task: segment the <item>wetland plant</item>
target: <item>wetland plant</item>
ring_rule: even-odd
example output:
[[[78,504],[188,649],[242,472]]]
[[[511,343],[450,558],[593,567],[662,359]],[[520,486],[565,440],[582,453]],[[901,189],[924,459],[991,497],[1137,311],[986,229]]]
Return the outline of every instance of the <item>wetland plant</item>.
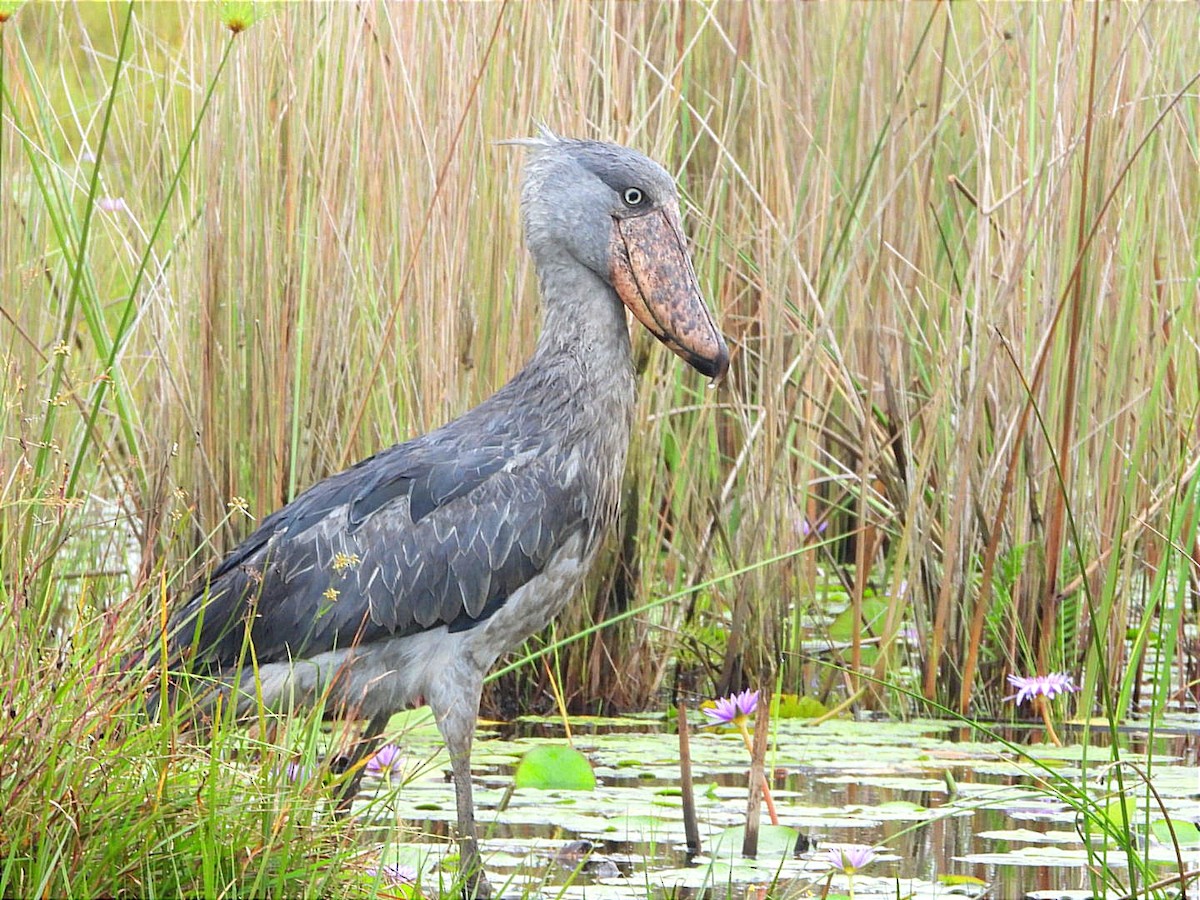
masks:
[[[857,872],[872,862],[876,855],[875,848],[864,845],[849,845],[841,847],[830,848],[827,855],[830,863],[836,868],[842,871],[849,878],[848,896],[853,900],[854,894],[854,879]]]
[[[389,779],[393,776],[402,772],[405,762],[405,758],[397,745],[390,743],[382,746],[370,757],[366,764],[365,769],[367,774],[383,777]]]
[[[1017,692],[1004,699],[1019,705],[1027,701],[1032,703],[1043,719],[1049,740],[1056,746],[1063,746],[1054,728],[1050,712],[1050,701],[1060,694],[1077,692],[1079,688],[1069,673],[1057,673],[1053,672],[1046,675],[1024,676],[1010,674],[1007,679],[1013,687],[1017,688]]]
[[[717,699],[712,707],[702,707],[702,711],[709,719],[709,726],[731,726],[737,728],[753,761],[754,756],[753,743],[749,730],[750,717],[756,712],[760,693],[756,690],[746,690],[739,693]],[[773,799],[765,776],[762,781],[763,799],[767,807],[772,825],[779,825],[778,817]]]

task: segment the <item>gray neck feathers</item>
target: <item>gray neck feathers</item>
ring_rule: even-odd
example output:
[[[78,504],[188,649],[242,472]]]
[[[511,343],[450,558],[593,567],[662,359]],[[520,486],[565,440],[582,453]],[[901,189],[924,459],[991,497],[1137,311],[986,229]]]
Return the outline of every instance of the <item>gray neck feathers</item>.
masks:
[[[524,382],[517,393],[525,407],[521,413],[539,419],[545,438],[555,445],[545,449],[558,454],[562,471],[576,473],[592,527],[587,543],[592,548],[616,514],[630,436],[635,400],[635,385],[628,328],[623,307],[612,288],[589,269],[569,257],[550,264],[537,261],[544,306],[543,328],[533,357],[513,382]]]
[[[543,325],[534,358],[567,357],[577,360],[597,388],[614,379],[627,383],[632,375],[630,343],[624,308],[612,288],[587,268],[569,258],[538,266],[543,302]]]

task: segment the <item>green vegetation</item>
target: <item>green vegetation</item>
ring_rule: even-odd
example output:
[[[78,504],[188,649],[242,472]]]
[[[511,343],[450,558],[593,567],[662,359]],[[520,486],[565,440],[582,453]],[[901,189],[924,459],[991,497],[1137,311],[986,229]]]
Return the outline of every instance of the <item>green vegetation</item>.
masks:
[[[532,646],[550,665],[515,665],[499,675],[484,702],[498,715],[555,707],[598,714],[658,707],[673,682],[711,697],[750,687],[904,715],[1013,716],[1007,675],[1071,672],[1083,690],[1055,701],[1059,716],[1085,721],[1069,739],[1089,745],[1095,715],[1110,734],[1096,762],[1116,758],[1116,726],[1135,710],[1152,733],[1167,712],[1195,708],[1200,539],[1200,88],[1190,7],[705,4],[276,5],[250,4],[0,4],[0,703],[0,895],[372,895],[357,825],[327,815],[321,776],[282,787],[268,776],[289,753],[317,762],[316,724],[270,739],[231,729],[191,741],[140,714],[149,674],[123,670],[198,572],[304,486],[379,448],[430,429],[479,402],[514,372],[535,342],[537,290],[519,232],[520,150],[494,142],[529,134],[539,121],[564,134],[618,140],[652,154],[678,175],[698,272],[734,350],[730,378],[713,391],[639,330],[640,405],[622,519],[584,595]],[[1119,893],[1140,891],[1152,876],[1137,860],[1127,807],[1076,798],[1090,829],[1124,836],[1127,869],[1094,868]],[[1111,791],[1148,800],[1153,770],[1127,786],[1117,765]]]

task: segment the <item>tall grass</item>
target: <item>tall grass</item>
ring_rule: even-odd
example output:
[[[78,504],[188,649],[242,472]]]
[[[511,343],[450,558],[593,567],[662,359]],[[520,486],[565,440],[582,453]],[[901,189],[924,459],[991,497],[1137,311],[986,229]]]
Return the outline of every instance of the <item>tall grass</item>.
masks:
[[[565,134],[616,140],[651,153],[679,176],[698,272],[735,351],[728,383],[711,391],[644,333],[634,335],[642,383],[622,521],[586,591],[536,645],[629,614],[557,650],[557,672],[573,710],[645,707],[676,677],[723,691],[766,676],[793,693],[824,677],[806,649],[825,634],[822,605],[840,591],[860,626],[834,661],[860,672],[976,717],[1001,713],[1007,673],[1062,668],[1081,674],[1080,714],[1196,706],[1200,405],[1200,153],[1196,69],[1187,7],[616,4],[286,5],[234,37],[209,5],[27,5],[0,29],[0,349],[5,371],[0,419],[0,653],[6,658],[4,747],[55,746],[46,771],[63,772],[63,749],[101,740],[100,760],[141,752],[127,707],[135,688],[108,686],[117,661],[151,631],[168,596],[300,489],[363,455],[436,426],[485,398],[529,355],[538,326],[536,285],[518,227],[519,150],[493,143],[545,124]],[[512,671],[488,702],[551,707],[541,668]],[[62,796],[5,768],[7,798]],[[874,689],[863,701],[904,712],[911,694]],[[129,761],[127,790],[146,793],[159,775]],[[118,881],[82,892],[136,892],[135,881]],[[50,891],[65,862],[45,855]]]

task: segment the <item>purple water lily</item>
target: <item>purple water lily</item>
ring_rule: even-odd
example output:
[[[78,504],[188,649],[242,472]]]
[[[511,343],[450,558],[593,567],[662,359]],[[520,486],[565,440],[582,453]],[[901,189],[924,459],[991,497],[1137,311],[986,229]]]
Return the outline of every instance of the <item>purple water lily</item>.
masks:
[[[366,763],[365,770],[368,774],[389,777],[402,771],[405,763],[405,759],[396,745],[392,744],[385,744]]]
[[[849,880],[848,896],[853,900],[854,896],[854,882],[856,873],[871,862],[876,857],[876,851],[872,847],[864,845],[846,845],[841,847],[832,848],[828,850],[827,857],[831,865],[845,873]]]
[[[747,690],[740,693],[717,699],[713,708],[702,707],[702,711],[711,721],[707,724],[714,725],[737,725],[746,721],[753,715],[757,707],[759,696],[758,691]]]
[[[862,845],[847,845],[840,847],[830,848],[827,855],[828,861],[834,866],[847,874],[852,875],[870,863],[877,854],[873,847]]]
[[[1063,746],[1055,730],[1051,718],[1049,701],[1060,694],[1076,692],[1079,688],[1068,673],[1050,673],[1046,675],[1027,676],[1009,675],[1008,680],[1017,689],[1017,693],[1005,698],[1006,702],[1013,699],[1018,705],[1030,700],[1041,716],[1045,725],[1047,737],[1055,746]]]
[[[759,694],[757,690],[748,690],[725,697],[717,699],[713,707],[701,707],[702,711],[709,719],[708,725],[732,725],[739,730],[748,752],[753,756],[752,742],[748,726],[758,706]],[[773,825],[780,824],[768,782],[764,779],[761,785],[764,802]]]
[[[1050,700],[1060,694],[1076,692],[1080,689],[1074,682],[1071,674],[1065,673],[1050,673],[1046,675],[1027,676],[1009,675],[1007,680],[1017,689],[1017,693],[1003,699],[1014,700],[1019,705],[1038,696],[1042,696]]]

